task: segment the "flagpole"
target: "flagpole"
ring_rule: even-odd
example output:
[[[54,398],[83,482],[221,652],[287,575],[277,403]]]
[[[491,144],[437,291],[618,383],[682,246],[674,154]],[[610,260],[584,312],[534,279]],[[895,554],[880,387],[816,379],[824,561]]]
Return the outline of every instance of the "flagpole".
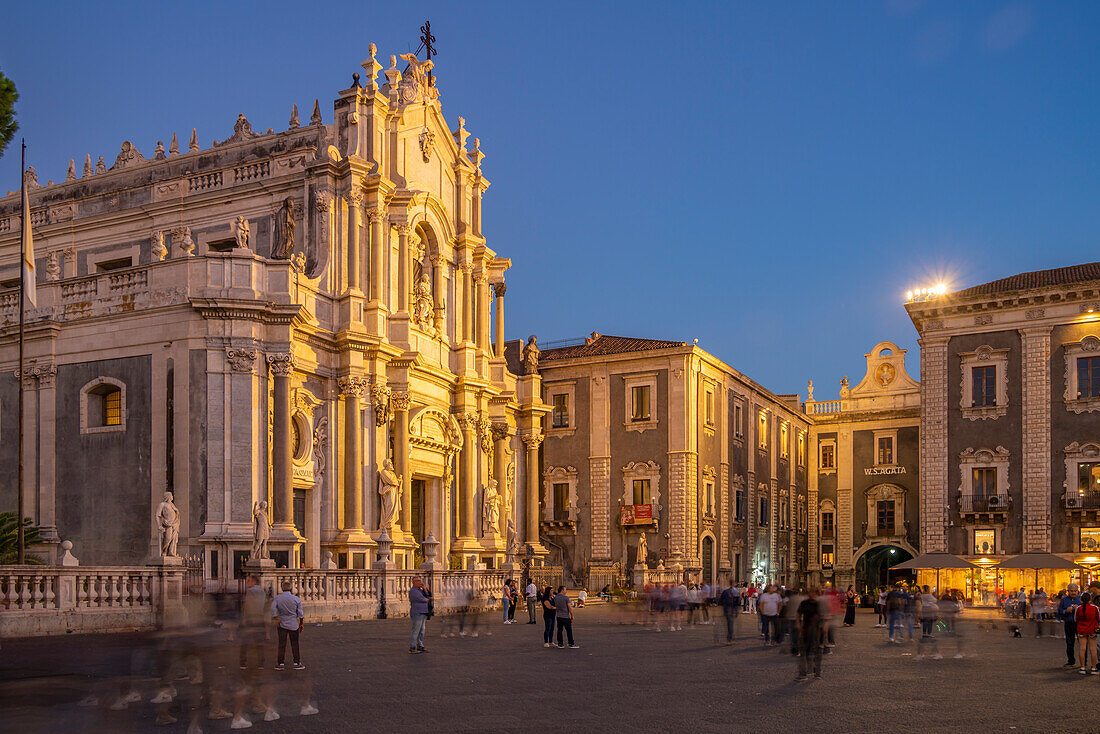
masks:
[[[30,222],[26,221],[25,191],[25,140],[21,139],[22,150],[21,159],[21,195],[20,280],[19,331],[19,363],[17,375],[18,391],[18,461],[17,484],[17,563],[21,565],[25,563],[24,502],[24,402],[23,377],[24,349],[24,314],[26,287],[25,280],[26,268],[24,268],[26,232]]]

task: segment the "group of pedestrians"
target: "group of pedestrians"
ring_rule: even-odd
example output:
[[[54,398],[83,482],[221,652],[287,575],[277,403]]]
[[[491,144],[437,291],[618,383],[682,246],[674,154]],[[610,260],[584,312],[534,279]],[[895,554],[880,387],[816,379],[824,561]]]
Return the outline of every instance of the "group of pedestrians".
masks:
[[[894,644],[918,641],[918,651],[913,658],[919,660],[929,654],[936,660],[944,658],[938,642],[942,636],[955,642],[955,658],[961,659],[967,655],[964,651],[964,638],[958,626],[958,618],[964,606],[960,593],[949,591],[937,595],[929,585],[910,589],[900,583],[888,590],[884,585],[879,587],[876,600],[877,622],[875,628],[887,628],[887,642]]]

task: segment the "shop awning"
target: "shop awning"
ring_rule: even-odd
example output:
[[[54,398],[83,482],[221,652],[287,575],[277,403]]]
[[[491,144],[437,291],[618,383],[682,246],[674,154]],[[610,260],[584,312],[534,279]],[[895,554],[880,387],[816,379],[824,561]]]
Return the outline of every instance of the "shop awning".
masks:
[[[1033,551],[1024,553],[1005,560],[999,565],[999,569],[1054,570],[1070,570],[1079,568],[1078,564],[1057,555],[1050,553]]]
[[[891,569],[932,569],[936,570],[947,569],[964,569],[977,568],[977,566],[962,558],[945,552],[933,552],[922,554],[915,558],[891,567]]]

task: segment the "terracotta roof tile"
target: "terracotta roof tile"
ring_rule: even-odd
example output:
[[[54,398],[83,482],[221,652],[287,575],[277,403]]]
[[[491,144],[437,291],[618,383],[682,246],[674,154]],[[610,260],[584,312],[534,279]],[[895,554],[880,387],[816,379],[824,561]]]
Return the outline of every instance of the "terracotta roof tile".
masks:
[[[604,335],[599,335],[592,339],[587,339],[584,344],[548,349],[541,352],[540,361],[552,361],[568,359],[646,351],[670,348],[679,348],[688,346],[687,342],[677,341],[671,341]]]
[[[1046,270],[1035,271],[1022,273],[955,292],[950,295],[958,297],[993,295],[1016,291],[1077,284],[1100,280],[1100,262],[1089,263]]]

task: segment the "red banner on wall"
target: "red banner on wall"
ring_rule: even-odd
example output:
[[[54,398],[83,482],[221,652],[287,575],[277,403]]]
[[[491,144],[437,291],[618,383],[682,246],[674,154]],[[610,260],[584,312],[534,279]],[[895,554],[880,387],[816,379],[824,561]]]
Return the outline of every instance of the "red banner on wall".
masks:
[[[653,508],[652,504],[645,504],[641,505],[625,505],[621,507],[620,518],[621,525],[627,525],[650,524],[653,522]]]

